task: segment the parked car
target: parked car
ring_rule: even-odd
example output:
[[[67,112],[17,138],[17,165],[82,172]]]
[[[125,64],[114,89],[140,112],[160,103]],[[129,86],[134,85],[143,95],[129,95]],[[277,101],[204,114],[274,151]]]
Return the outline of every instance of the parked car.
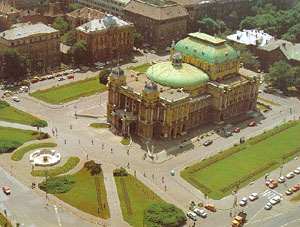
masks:
[[[75,78],[73,74],[69,75],[66,77],[69,79],[74,79]]]
[[[13,95],[12,100],[16,102],[20,102],[21,101],[17,96],[14,96]]]
[[[288,196],[293,194],[293,190],[291,188],[286,191],[285,192],[286,195]]]
[[[212,140],[208,140],[203,143],[204,146],[208,146],[212,144],[214,142]]]
[[[278,179],[279,184],[280,183],[284,183],[285,181],[285,177],[284,176],[280,176]]]
[[[251,121],[248,125],[249,127],[253,127],[256,126],[256,122],[255,121]]]
[[[300,170],[299,169],[295,169],[293,172],[293,173],[298,174],[300,174]]]
[[[295,185],[290,189],[294,192],[296,192],[300,190],[300,184],[295,184],[297,185]]]
[[[271,210],[272,209],[272,205],[269,201],[264,207],[265,210]]]
[[[278,186],[278,182],[276,180],[272,179],[266,181],[266,186],[270,188],[271,189],[273,189],[277,187]]]
[[[216,209],[214,205],[210,204],[207,204],[203,207],[206,209],[212,212],[216,212]]]
[[[243,207],[247,205],[247,201],[248,201],[247,197],[244,197],[240,200],[239,205]]]
[[[276,205],[276,204],[280,203],[281,199],[281,197],[280,196],[276,196],[274,197],[269,201],[272,205]]]
[[[203,218],[206,218],[208,215],[204,210],[199,208],[196,208],[192,211],[195,213],[199,216]]]
[[[58,77],[58,81],[62,81],[66,79],[64,77],[60,77],[59,79]]]
[[[197,215],[193,212],[189,211],[188,213],[187,211],[187,217],[188,217],[194,221],[197,221]]]
[[[9,186],[4,186],[3,185],[2,190],[6,195],[10,195],[11,194],[11,190]]]
[[[239,133],[240,132],[240,128],[238,127],[237,126],[234,130],[234,133]]]
[[[137,63],[139,61],[135,58],[134,58],[130,61],[133,63]]]
[[[36,83],[40,80],[34,78],[29,81],[32,83]]]
[[[72,71],[75,73],[77,73],[81,71],[79,70],[81,69],[77,68]]]
[[[250,197],[248,197],[250,201],[254,201],[258,199],[258,193],[252,193],[252,194],[248,196]]]
[[[287,179],[290,179],[294,177],[296,175],[292,172],[289,172],[286,176]]]

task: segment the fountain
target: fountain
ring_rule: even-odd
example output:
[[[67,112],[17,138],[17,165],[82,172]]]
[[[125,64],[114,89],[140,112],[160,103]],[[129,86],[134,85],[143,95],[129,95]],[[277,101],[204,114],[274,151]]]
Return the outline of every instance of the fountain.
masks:
[[[40,149],[35,151],[31,153],[29,159],[31,164],[37,166],[50,166],[55,165],[60,162],[61,158],[61,154],[57,151],[52,149],[48,149],[44,148],[45,149]]]

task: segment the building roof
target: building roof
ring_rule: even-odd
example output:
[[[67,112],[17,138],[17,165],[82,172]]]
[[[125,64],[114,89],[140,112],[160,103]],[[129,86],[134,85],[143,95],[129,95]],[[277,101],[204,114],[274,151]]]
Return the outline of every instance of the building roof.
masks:
[[[255,30],[257,29],[248,30],[244,29],[243,31],[238,31],[234,34],[227,36],[227,39],[232,41],[247,45],[259,46],[263,46],[274,40],[274,37],[266,33],[262,30]]]
[[[226,44],[224,40],[202,33],[192,33],[188,35],[188,37],[183,39],[176,43],[175,50],[183,54],[183,55],[187,55],[192,56],[210,64],[217,64],[225,62],[232,60],[237,59],[239,56],[238,52],[233,49],[230,45]]]
[[[184,63],[178,67],[174,66],[171,62],[167,62],[163,62],[153,65],[148,69],[146,73],[148,78],[149,79],[161,85],[174,88],[178,88],[195,87],[204,84],[210,80],[207,74],[201,70],[191,65]]]
[[[102,12],[98,10],[87,7],[83,7],[83,8],[78,9],[71,12],[67,14],[68,17],[79,18],[83,18],[89,20],[89,21],[95,19],[99,19],[105,16],[105,13]]]
[[[50,34],[56,32],[58,32],[59,31],[55,29],[42,23],[30,24],[26,23],[28,24],[21,24],[10,29],[2,32],[0,33],[0,37],[7,40],[12,40],[19,39],[27,37],[34,35],[41,34]]]
[[[184,7],[177,4],[173,2],[169,4],[157,4],[159,3],[154,4],[155,1],[151,1],[144,2],[136,0],[132,0],[124,9],[126,11],[136,14],[140,15],[157,20],[166,20],[181,17],[185,17],[189,16],[187,11]],[[159,0],[155,2],[163,2]]]
[[[300,61],[300,43],[294,44],[288,41],[284,40],[275,40],[262,47],[259,48],[259,49],[270,52],[276,49],[279,49],[288,60],[291,60]]]
[[[76,28],[76,29],[86,33],[93,32],[106,29],[112,27],[120,27],[129,25],[131,24],[127,22],[122,20],[117,17],[110,15],[106,15],[106,16],[100,19],[95,19],[80,26]]]
[[[1,3],[0,1],[0,16],[2,15],[6,15],[10,14],[17,13],[20,11],[14,8],[14,7],[7,3],[2,1]]]

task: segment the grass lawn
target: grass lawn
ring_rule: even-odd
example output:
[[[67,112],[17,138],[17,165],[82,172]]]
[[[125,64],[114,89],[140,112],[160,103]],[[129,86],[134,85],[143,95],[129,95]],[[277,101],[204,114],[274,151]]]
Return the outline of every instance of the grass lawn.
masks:
[[[15,150],[12,156],[11,155],[11,159],[15,161],[18,161],[22,160],[23,156],[28,152],[39,148],[46,148],[55,147],[58,145],[54,143],[34,143],[36,144],[31,144],[27,146],[19,148],[20,149]]]
[[[102,218],[106,219],[110,217],[109,210],[104,182],[104,179],[102,175],[98,176],[101,199],[104,208],[100,210],[100,216],[98,213],[98,209],[97,196],[95,186],[95,177],[90,175],[89,171],[84,168],[75,174],[70,176],[71,180],[74,180],[75,182],[71,190],[65,193],[59,194],[55,194],[58,198],[71,205],[83,211],[95,216],[99,216]]]
[[[40,119],[27,113],[17,109],[11,106],[7,103],[4,101],[0,101],[3,103],[5,103],[5,105],[0,105],[0,120],[10,122],[23,124],[30,125],[39,120],[41,120]]]
[[[56,87],[51,88],[44,90],[39,90],[34,92],[30,94],[32,96],[48,103],[55,104],[65,103],[80,98],[78,97],[88,96],[92,95],[98,92],[102,92],[106,90],[106,86],[102,84],[99,83],[99,81],[98,77],[92,77],[94,78],[90,78],[83,80]]]
[[[48,176],[51,177],[52,177],[69,172],[71,170],[76,167],[80,160],[78,157],[70,157],[65,164],[61,166],[48,169]],[[31,173],[33,176],[44,177],[46,176],[46,170],[33,170]]]
[[[0,125],[0,141],[16,141],[22,144],[31,140],[37,139],[39,134],[34,131],[28,130],[15,129],[17,128],[1,127]]]
[[[290,122],[249,140],[245,143],[229,149],[209,158],[184,169],[181,173],[181,176],[186,180],[211,198],[216,199],[220,199],[225,196],[230,194],[232,190],[236,188],[238,184],[240,187],[246,185],[250,182],[262,176],[267,172],[280,166],[284,160],[285,163],[298,153],[300,153],[300,122]]]
[[[95,128],[110,128],[110,125],[106,123],[92,123],[88,126]]]
[[[129,145],[130,143],[130,138],[124,138],[119,142],[124,145]]]
[[[136,66],[132,66],[128,68],[128,69],[141,73],[145,73],[150,66],[152,65],[148,63],[147,63],[140,65]]]
[[[0,213],[0,226],[3,226],[4,227],[6,223],[6,227],[12,227],[12,225],[2,213]]]
[[[127,175],[129,176],[115,177],[118,194],[121,206],[123,216],[124,220],[134,227],[139,227],[143,225],[144,210],[149,207],[150,204],[157,202],[162,202],[162,199],[159,197],[152,191],[141,182],[131,175]]]

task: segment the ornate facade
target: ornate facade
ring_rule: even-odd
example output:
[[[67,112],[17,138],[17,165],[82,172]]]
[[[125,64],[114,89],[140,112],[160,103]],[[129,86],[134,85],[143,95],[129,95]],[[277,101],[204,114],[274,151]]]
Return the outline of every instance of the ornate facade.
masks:
[[[223,40],[201,33],[191,33],[188,37],[172,45],[170,61],[153,64],[144,75],[125,72],[118,68],[112,71],[108,86],[108,93],[107,116],[114,133],[126,136],[135,134],[147,140],[156,139],[173,139],[185,134],[191,130],[205,124],[221,122],[246,113],[255,110],[258,91],[259,80],[255,73],[239,67],[239,54]]]

